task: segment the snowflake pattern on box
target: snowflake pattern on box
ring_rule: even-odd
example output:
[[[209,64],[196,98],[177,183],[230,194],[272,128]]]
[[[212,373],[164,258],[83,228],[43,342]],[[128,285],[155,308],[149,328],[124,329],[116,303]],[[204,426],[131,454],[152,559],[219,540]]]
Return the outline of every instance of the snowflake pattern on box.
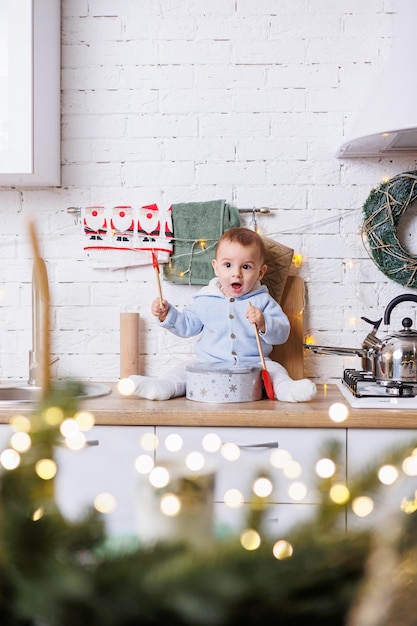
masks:
[[[220,403],[235,402],[246,402],[260,400],[262,396],[262,386],[261,371],[259,367],[253,367],[227,366],[223,364],[198,363],[186,367],[186,398],[195,401]]]

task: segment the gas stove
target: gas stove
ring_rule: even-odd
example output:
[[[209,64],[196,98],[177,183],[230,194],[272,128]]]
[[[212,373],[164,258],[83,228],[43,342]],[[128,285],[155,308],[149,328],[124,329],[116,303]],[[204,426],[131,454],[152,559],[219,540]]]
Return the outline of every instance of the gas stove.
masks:
[[[417,385],[397,383],[392,382],[385,384],[378,383],[370,372],[351,369],[345,369],[342,380],[337,381],[337,386],[351,407],[358,408],[379,408],[404,409],[417,408]]]

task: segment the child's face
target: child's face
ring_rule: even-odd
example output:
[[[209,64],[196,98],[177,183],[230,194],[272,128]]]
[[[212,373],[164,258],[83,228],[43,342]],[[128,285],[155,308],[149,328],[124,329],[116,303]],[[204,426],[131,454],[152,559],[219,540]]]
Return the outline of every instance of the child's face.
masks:
[[[262,279],[267,269],[266,265],[262,263],[260,253],[256,245],[248,246],[243,246],[236,242],[223,241],[217,248],[216,258],[212,262],[215,274],[219,278],[224,294],[230,297],[236,296],[237,297],[245,295],[251,291],[257,281]]]

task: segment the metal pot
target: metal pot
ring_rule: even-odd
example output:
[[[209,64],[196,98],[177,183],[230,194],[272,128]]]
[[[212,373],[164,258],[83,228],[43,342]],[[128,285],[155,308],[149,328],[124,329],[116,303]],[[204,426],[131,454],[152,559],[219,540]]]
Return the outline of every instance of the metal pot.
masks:
[[[388,327],[392,311],[398,304],[407,301],[417,302],[417,295],[411,294],[403,294],[390,301],[384,313],[384,317],[374,322],[364,317],[362,319],[373,326],[373,330],[365,337],[361,348],[337,348],[305,344],[305,347],[316,353],[349,356],[353,355],[360,356],[362,360],[362,369],[371,372],[377,381],[382,384],[399,383],[417,384],[417,331],[412,329],[412,321],[408,316],[401,321],[403,327],[400,331],[394,332],[381,339],[376,334],[382,321]]]

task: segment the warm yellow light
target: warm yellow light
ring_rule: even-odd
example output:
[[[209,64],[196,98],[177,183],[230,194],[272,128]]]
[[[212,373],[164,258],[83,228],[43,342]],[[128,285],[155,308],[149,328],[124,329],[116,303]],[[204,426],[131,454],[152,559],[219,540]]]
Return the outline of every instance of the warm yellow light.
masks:
[[[156,435],[152,433],[146,433],[141,437],[140,442],[142,448],[147,451],[154,451],[158,446],[158,440]]]
[[[76,436],[79,432],[79,426],[77,422],[73,419],[71,417],[70,419],[66,419],[62,422],[60,426],[60,430],[61,434],[65,437],[72,437]]]
[[[208,433],[203,437],[202,444],[203,449],[209,452],[217,452],[220,448],[222,443],[220,437],[215,433]]]
[[[316,472],[321,478],[328,478],[334,475],[336,470],[336,466],[334,462],[330,459],[326,458],[322,458],[317,462],[315,466]]]
[[[0,464],[7,470],[11,470],[15,469],[19,466],[20,462],[20,456],[17,451],[9,448],[4,450],[0,455]]]
[[[313,336],[309,335],[310,336],[305,337],[304,343],[308,345],[313,345],[315,344],[315,340],[314,340]]]
[[[235,488],[231,488],[225,492],[224,496],[224,500],[225,504],[231,508],[239,508],[243,505],[244,501],[243,494],[239,490]]]
[[[199,451],[195,451],[188,454],[185,459],[185,463],[188,469],[192,471],[198,471],[204,467],[205,463],[205,459],[202,453],[198,452]]]
[[[288,494],[291,499],[295,501],[300,501],[304,499],[306,497],[307,493],[307,488],[305,484],[300,482],[294,482],[289,486],[288,490]]]
[[[181,502],[179,498],[175,494],[171,493],[166,493],[161,497],[160,504],[160,509],[163,514],[167,516],[172,517],[178,515],[181,509]]]
[[[78,432],[73,435],[65,438],[65,443],[68,448],[75,451],[80,450],[85,447],[86,443],[86,438],[83,432]]]
[[[171,433],[166,437],[164,442],[165,448],[171,452],[177,452],[182,448],[183,444],[183,440],[181,436],[179,434],[175,433]]]
[[[94,426],[95,422],[95,417],[91,412],[87,411],[81,411],[74,414],[74,419],[78,425],[79,429],[84,432],[88,431]]]
[[[283,560],[292,557],[293,553],[293,547],[288,541],[284,540],[279,540],[274,544],[272,552],[274,557],[279,560]]]
[[[380,482],[386,485],[391,485],[398,479],[399,473],[396,467],[392,465],[384,465],[379,469],[378,474],[378,478]]]
[[[408,457],[403,461],[402,466],[403,471],[406,475],[411,476],[417,476],[417,456],[413,455]]]
[[[237,460],[240,456],[240,448],[235,444],[230,442],[222,445],[221,450],[221,454],[226,460],[233,461]]]
[[[25,432],[15,432],[12,436],[10,441],[11,445],[16,451],[21,452],[26,452],[31,446],[32,442],[30,436]]]
[[[35,472],[41,479],[46,480],[51,480],[56,475],[57,469],[57,465],[53,459],[40,459],[35,465]]]
[[[331,500],[337,504],[342,505],[349,501],[350,496],[350,492],[346,485],[338,483],[332,486],[329,493]]]
[[[157,466],[152,469],[149,475],[149,480],[152,486],[156,488],[163,488],[169,483],[170,477],[169,473],[167,469],[161,466]]]
[[[259,497],[263,498],[267,497],[272,493],[273,487],[272,482],[268,478],[260,477],[254,482],[253,487],[253,492]]]
[[[300,463],[294,460],[291,460],[284,466],[283,471],[284,475],[288,477],[289,478],[296,478],[301,475],[302,471],[302,468]]]
[[[143,474],[149,474],[152,470],[154,466],[154,462],[153,458],[149,455],[142,454],[138,456],[135,461],[135,468],[138,473]]]
[[[123,396],[129,396],[133,394],[135,390],[135,384],[133,380],[133,379],[128,378],[124,378],[119,381],[117,386],[118,390],[119,393]]]
[[[330,406],[329,411],[329,416],[331,420],[337,423],[343,422],[347,419],[349,411],[347,405],[340,403],[335,403]]]
[[[117,502],[115,497],[111,494],[107,492],[102,492],[95,497],[94,502],[94,506],[97,511],[104,514],[108,514],[113,512],[117,506]]]
[[[34,521],[38,521],[43,517],[44,513],[44,509],[41,507],[39,507],[39,508],[35,510],[32,516],[32,520]]]
[[[359,517],[365,517],[369,515],[373,511],[374,507],[374,502],[370,497],[366,496],[362,496],[354,499],[352,503],[352,509],[355,514]]]
[[[14,415],[10,420],[10,424],[11,428],[15,431],[29,432],[31,428],[31,423],[28,417],[21,415]]]
[[[276,449],[271,452],[270,458],[270,462],[273,467],[280,469],[282,469],[288,464],[292,461],[292,457],[289,451],[282,449]]]
[[[293,256],[293,263],[296,268],[300,268],[302,266],[303,262],[303,257],[301,253],[295,253]]]
[[[251,529],[247,529],[242,532],[240,536],[240,541],[243,548],[249,551],[252,551],[258,549],[261,543],[261,539],[259,533],[255,530]]]
[[[54,406],[46,409],[44,413],[44,418],[46,423],[51,426],[55,426],[61,423],[64,418],[64,414],[63,410],[59,407]]]

